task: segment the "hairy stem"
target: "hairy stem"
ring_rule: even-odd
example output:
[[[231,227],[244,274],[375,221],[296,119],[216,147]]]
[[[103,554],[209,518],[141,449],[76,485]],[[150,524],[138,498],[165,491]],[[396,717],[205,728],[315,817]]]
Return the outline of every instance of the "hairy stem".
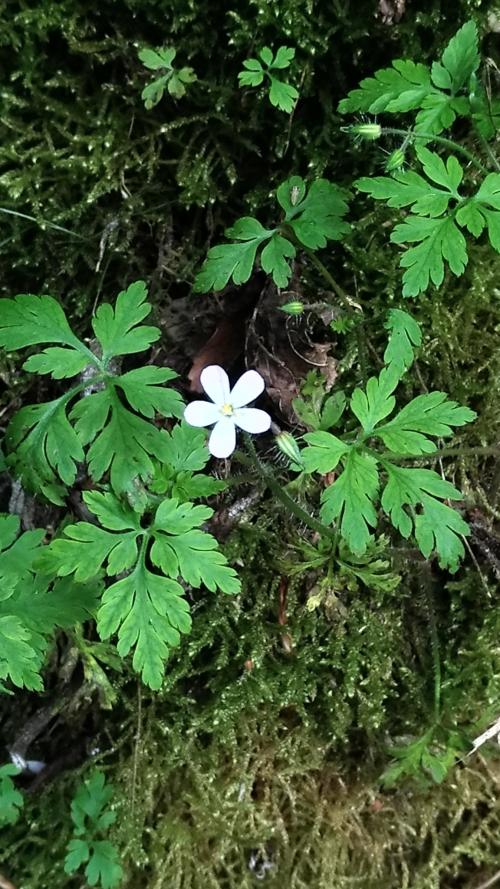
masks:
[[[412,454],[394,454],[390,451],[386,451],[376,454],[378,459],[386,460],[392,462],[397,462],[409,460],[421,462],[432,462],[437,459],[444,457],[461,456],[479,456],[496,455],[500,454],[500,442],[499,444],[488,446],[466,447],[453,447],[440,449],[428,454],[410,455]]]
[[[477,157],[465,148],[453,140],[442,136],[408,130],[390,127],[382,127],[382,134],[405,136],[403,137],[421,138],[438,143],[452,149],[468,159],[470,163],[474,164],[483,174],[488,174],[489,170],[485,167]]]
[[[323,537],[327,537],[337,543],[337,535],[335,531],[325,526],[312,516],[291,498],[274,476],[271,470],[260,461],[250,436],[245,435],[245,441],[253,463],[259,474],[272,492],[288,510],[291,513],[299,520],[318,533]]]

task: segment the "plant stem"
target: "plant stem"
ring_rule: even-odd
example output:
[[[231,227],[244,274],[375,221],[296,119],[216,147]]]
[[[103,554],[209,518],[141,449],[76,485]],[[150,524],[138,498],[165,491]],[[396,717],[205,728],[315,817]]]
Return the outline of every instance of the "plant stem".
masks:
[[[479,161],[477,157],[470,152],[465,148],[453,140],[445,137],[426,133],[417,132],[413,130],[407,130],[389,127],[383,127],[382,133],[390,135],[410,136],[412,138],[423,138],[427,140],[436,142],[460,153],[479,169],[484,174],[488,174],[488,169]]]
[[[476,126],[475,130],[478,137],[482,145],[492,164],[496,170],[500,172],[500,163],[487,140],[479,131]]]
[[[442,680],[441,665],[439,646],[439,638],[431,584],[428,572],[428,566],[426,566],[427,575],[424,582],[424,591],[426,603],[426,608],[429,622],[431,641],[431,649],[433,662],[434,682],[434,717],[436,724],[439,722],[441,709],[441,684]]]
[[[272,492],[291,513],[299,520],[318,533],[323,537],[327,537],[337,543],[337,535],[335,531],[325,526],[312,516],[291,498],[275,478],[271,471],[261,462],[257,454],[251,438],[245,434],[245,441],[253,463],[258,472]]]
[[[338,284],[324,264],[322,262],[312,250],[300,244],[300,248],[305,252],[318,270],[324,279],[329,285],[341,302],[347,307],[352,310],[354,308],[358,311],[362,312],[361,306],[345,293],[342,287]]]
[[[423,462],[431,462],[442,457],[461,456],[479,456],[496,455],[500,454],[500,443],[498,444],[489,446],[444,448],[433,452],[429,454],[412,455],[408,454],[394,454],[388,451],[377,454],[378,459],[386,460],[390,462],[398,462],[408,460]]]

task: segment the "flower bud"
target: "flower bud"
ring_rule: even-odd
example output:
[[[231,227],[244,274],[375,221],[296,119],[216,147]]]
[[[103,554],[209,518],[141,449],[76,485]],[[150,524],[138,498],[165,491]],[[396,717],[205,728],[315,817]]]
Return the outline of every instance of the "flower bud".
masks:
[[[385,172],[389,173],[396,172],[400,171],[403,167],[405,162],[405,153],[404,148],[400,147],[395,149],[392,153],[388,158],[385,165]]]
[[[365,123],[361,124],[356,124],[346,128],[345,130],[365,140],[372,141],[379,139],[382,134],[382,126],[376,123]]]
[[[283,306],[279,307],[281,311],[289,315],[297,316],[302,314],[304,310],[304,305],[300,300],[295,300],[284,304]]]
[[[289,432],[280,432],[275,439],[277,445],[280,450],[291,462],[294,468],[298,470],[302,469],[304,466],[300,450],[294,437]]]

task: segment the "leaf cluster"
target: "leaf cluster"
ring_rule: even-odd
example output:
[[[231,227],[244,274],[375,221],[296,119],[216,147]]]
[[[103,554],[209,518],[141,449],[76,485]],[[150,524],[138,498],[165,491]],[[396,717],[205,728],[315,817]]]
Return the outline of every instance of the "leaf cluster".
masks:
[[[480,64],[480,59],[477,28],[473,20],[465,23],[451,39],[442,54],[440,61],[436,61],[430,66],[404,59],[398,59],[392,62],[392,66],[375,72],[374,76],[361,81],[359,88],[352,91],[339,104],[339,110],[342,114],[353,112],[368,112],[374,114],[400,114],[416,110],[415,131],[435,136],[450,127],[458,116],[472,116],[484,133],[489,131],[491,113],[487,95],[475,76]]]
[[[103,889],[113,889],[119,885],[123,876],[123,870],[119,860],[119,850],[107,839],[102,839],[116,820],[116,812],[108,807],[113,794],[113,786],[106,783],[105,775],[100,771],[96,771],[79,786],[71,805],[71,816],[73,824],[73,837],[68,844],[64,868],[66,874],[73,874],[85,864],[85,877],[90,886],[99,886]]]
[[[287,113],[292,112],[299,95],[297,89],[292,85],[286,82],[276,75],[276,71],[281,71],[289,67],[295,55],[295,49],[285,46],[280,46],[274,56],[271,49],[266,46],[259,52],[259,58],[249,58],[243,62],[244,70],[238,74],[239,87],[256,87],[261,85],[266,78],[269,82],[269,90],[268,94],[270,103],[275,107]]]
[[[381,776],[381,783],[386,788],[391,788],[405,779],[414,779],[421,785],[430,783],[424,776],[428,776],[435,785],[443,782],[452,766],[468,747],[465,737],[459,732],[436,725],[432,727],[420,737],[413,741],[390,748],[389,752],[393,760]]]
[[[40,672],[55,628],[70,628],[92,616],[96,609],[99,584],[83,584],[76,586],[64,579],[56,580],[39,574],[36,566],[43,548],[41,544],[45,534],[43,530],[27,531],[19,535],[19,517],[11,515],[0,515],[0,691],[6,691],[1,680],[7,680],[15,686],[38,690],[43,688]]]
[[[11,763],[0,766],[0,828],[16,823],[20,815],[24,802],[23,796],[16,788],[13,779],[19,772],[19,768]]]
[[[292,176],[280,185],[276,192],[277,201],[284,213],[283,221],[273,228],[265,228],[256,218],[248,216],[240,218],[224,234],[234,242],[215,246],[211,248],[195,280],[194,291],[204,293],[211,290],[220,291],[232,280],[237,286],[249,280],[259,251],[260,266],[265,272],[271,275],[276,286],[285,287],[289,282],[292,272],[290,262],[296,256],[296,246],[315,251],[326,246],[328,240],[338,241],[351,229],[343,218],[347,210],[346,192],[326,179],[315,179],[308,188],[302,177]]]
[[[114,308],[109,304],[100,305],[91,321],[97,347],[92,350],[73,333],[62,308],[52,296],[19,295],[13,299],[0,299],[0,348],[12,351],[44,343],[54,344],[29,357],[22,366],[29,372],[48,375],[57,380],[80,376],[80,380],[62,395],[47,403],[25,406],[14,416],[7,429],[5,440],[9,454],[7,462],[28,489],[42,493],[54,503],[63,504],[64,487],[74,484],[80,462],[86,461],[91,478],[97,482],[108,474],[114,491],[121,492],[129,490],[134,478],[147,479],[153,474],[155,459],[167,459],[167,434],[152,422],[157,412],[164,417],[182,416],[183,403],[178,393],[163,386],[177,376],[170,368],[149,365],[121,373],[117,372],[117,359],[146,350],[161,334],[157,327],[140,324],[151,311],[144,282],[137,281],[118,295]]]
[[[40,570],[65,578],[72,577],[76,587],[99,578],[102,572],[115,579],[105,590],[97,615],[97,626],[100,637],[105,640],[118,633],[118,654],[125,658],[133,649],[133,666],[151,688],[158,689],[162,682],[165,662],[171,649],[179,644],[181,635],[189,632],[191,627],[190,608],[180,581],[194,587],[204,586],[211,591],[219,590],[232,594],[240,592],[240,584],[236,574],[218,548],[218,543],[212,535],[201,529],[214,512],[211,508],[165,497],[153,511],[137,503],[135,510],[111,493],[88,492],[83,495],[86,506],[98,518],[99,524],[84,522],[67,525],[61,535],[44,548],[39,560]]]
[[[144,87],[141,96],[144,102],[146,109],[150,110],[161,101],[166,89],[171,96],[177,99],[182,98],[185,94],[187,85],[196,81],[197,77],[192,67],[183,67],[179,69],[174,68],[172,63],[176,55],[176,50],[170,46],[155,50],[147,47],[139,51],[138,56],[145,67],[161,74]]]
[[[321,519],[327,524],[336,523],[341,535],[353,553],[364,554],[370,542],[371,532],[378,525],[377,502],[393,526],[406,539],[413,535],[420,550],[427,559],[436,550],[440,565],[455,571],[464,552],[462,537],[469,533],[468,525],[456,510],[445,501],[462,499],[460,492],[433,470],[399,465],[398,461],[435,453],[435,439],[451,436],[453,428],[471,422],[475,416],[474,412],[448,399],[446,394],[438,391],[417,396],[397,412],[394,392],[408,364],[410,345],[419,341],[414,320],[399,310],[391,315],[388,323],[392,331],[385,354],[387,363],[378,376],[370,379],[365,389],[355,389],[350,401],[350,410],[360,425],[358,430],[341,438],[321,429],[304,435],[307,446],[301,453],[307,471],[327,475],[336,472],[335,481],[327,486],[322,495]],[[380,444],[387,450],[379,451]]]
[[[446,264],[456,276],[463,274],[468,261],[466,241],[462,229],[477,238],[486,230],[492,247],[500,253],[500,174],[492,172],[485,177],[472,195],[464,194],[460,190],[464,175],[463,167],[454,156],[449,156],[445,162],[438,154],[421,145],[416,145],[415,152],[423,174],[412,170],[396,171],[390,176],[360,178],[354,184],[357,189],[387,203],[390,208],[408,208],[409,212],[405,220],[394,227],[390,241],[407,247],[399,262],[405,270],[403,278],[403,297],[415,296],[426,290],[431,282],[438,288],[443,282]]]

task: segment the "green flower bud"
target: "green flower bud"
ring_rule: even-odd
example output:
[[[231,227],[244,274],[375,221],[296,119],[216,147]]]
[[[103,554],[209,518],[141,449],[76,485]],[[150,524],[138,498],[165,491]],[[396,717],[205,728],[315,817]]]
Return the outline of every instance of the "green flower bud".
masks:
[[[289,315],[297,316],[302,314],[304,310],[304,305],[301,301],[295,300],[297,301],[291,301],[279,307],[281,311]]]
[[[395,149],[389,157],[385,165],[385,172],[389,173],[398,171],[402,169],[404,165],[405,161],[405,153],[404,148],[400,147],[400,148]]]
[[[293,468],[299,470],[303,468],[303,462],[300,450],[294,437],[289,432],[280,432],[275,439],[277,445],[281,452],[290,460],[293,465]]]
[[[346,128],[349,132],[363,139],[371,141],[379,139],[382,134],[382,126],[376,123],[366,123],[362,124],[357,124]]]

